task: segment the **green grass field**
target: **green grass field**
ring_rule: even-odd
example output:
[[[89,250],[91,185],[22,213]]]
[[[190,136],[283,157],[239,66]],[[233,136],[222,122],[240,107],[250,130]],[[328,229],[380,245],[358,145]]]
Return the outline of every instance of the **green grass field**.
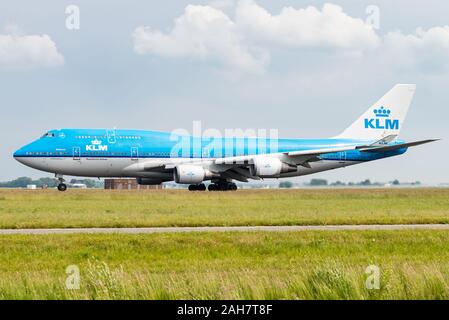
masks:
[[[270,233],[259,232],[129,235],[79,235],[1,236],[0,247],[0,298],[9,299],[173,299],[388,299],[449,299],[449,231],[350,231],[346,232],[304,232]],[[68,265],[78,265],[80,272],[80,290],[69,290],[65,288],[66,275],[65,271]],[[368,265],[377,265],[380,269],[380,289],[366,289],[365,283],[367,276],[364,271]]]
[[[26,190],[0,190],[0,228],[104,227],[181,226],[275,225],[342,224],[449,223],[449,189],[349,189],[265,190],[241,190],[237,192],[197,192],[160,190],[156,191],[116,191],[94,190],[70,190],[64,193],[53,190],[40,191]]]
[[[449,230],[404,230],[403,231],[247,232],[125,235],[121,234],[23,235],[0,235],[0,299],[310,299],[449,299]],[[136,191],[70,190],[65,193],[54,191],[0,190],[0,228],[96,227],[254,225],[449,223],[449,189],[443,189],[313,189],[302,190],[247,190],[225,193],[190,193],[186,191]],[[365,287],[365,270],[370,264],[380,267],[380,288],[370,290]],[[66,267],[76,265],[80,271],[80,290],[66,289]]]

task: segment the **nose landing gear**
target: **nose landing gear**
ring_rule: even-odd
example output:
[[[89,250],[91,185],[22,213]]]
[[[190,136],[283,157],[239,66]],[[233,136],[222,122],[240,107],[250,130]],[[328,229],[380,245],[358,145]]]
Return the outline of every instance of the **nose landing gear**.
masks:
[[[62,192],[63,192],[67,190],[67,185],[64,183],[65,181],[62,175],[56,174],[55,176],[59,181],[60,182],[57,187],[58,190]]]
[[[67,190],[67,185],[63,183],[60,183],[57,187],[58,190],[62,192]]]

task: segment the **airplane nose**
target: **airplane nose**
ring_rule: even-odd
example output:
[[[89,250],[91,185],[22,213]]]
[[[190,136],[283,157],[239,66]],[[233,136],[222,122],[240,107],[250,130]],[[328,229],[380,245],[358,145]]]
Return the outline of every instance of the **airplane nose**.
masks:
[[[24,146],[13,153],[13,156],[15,160],[24,165],[33,168],[41,170],[41,165],[40,167],[41,162],[30,156],[31,147],[31,144]]]
[[[25,153],[24,148],[19,148],[21,149],[16,150],[13,154],[14,159],[22,163],[22,160],[25,155]]]

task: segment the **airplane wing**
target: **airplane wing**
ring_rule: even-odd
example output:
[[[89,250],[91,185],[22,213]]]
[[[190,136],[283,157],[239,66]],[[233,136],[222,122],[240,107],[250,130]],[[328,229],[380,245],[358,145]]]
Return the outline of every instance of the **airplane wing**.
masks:
[[[344,147],[331,148],[319,149],[310,150],[296,151],[287,152],[283,153],[291,157],[300,156],[318,156],[324,154],[340,152],[354,150],[358,147],[356,146],[348,146]]]
[[[319,161],[321,155],[355,150],[359,150],[361,152],[383,152],[395,150],[407,147],[410,147],[432,142],[439,140],[440,139],[430,139],[406,143],[391,145],[387,144],[397,136],[392,135],[384,138],[369,145],[358,145],[330,148],[320,149],[304,150],[285,152],[281,154],[280,160],[285,163],[293,165],[299,165],[311,169],[310,162]],[[241,156],[216,159],[214,163],[216,166],[217,171],[222,172],[234,171],[232,175],[239,175],[240,179],[234,178],[238,180],[252,178],[247,167],[254,162],[255,155],[250,155],[248,156]]]
[[[219,173],[224,177],[244,182],[248,182],[248,179],[260,179],[252,175],[249,169],[250,165],[254,164],[254,159],[258,157],[274,156],[278,156],[281,161],[287,164],[311,168],[310,162],[319,161],[321,155],[355,150],[362,152],[385,152],[407,147],[415,146],[439,140],[440,139],[431,139],[392,145],[387,144],[396,137],[389,136],[368,145],[357,145],[318,149],[292,151],[268,155],[253,155],[229,157],[214,159],[209,159],[210,170],[214,172]],[[137,172],[154,171],[168,172],[174,168],[179,162],[168,163],[165,161],[157,160],[155,161],[141,162],[129,166],[125,170]],[[186,160],[185,163],[202,165],[204,159],[199,159],[196,161]]]
[[[247,181],[247,179],[254,179],[255,177],[250,174],[249,165],[253,164],[256,157],[261,157],[268,156],[270,155],[249,155],[247,156],[240,156],[221,158],[215,160],[212,170],[216,172],[220,172],[222,174],[230,174],[229,177],[240,181]],[[320,160],[319,156],[324,154],[340,152],[352,150],[356,150],[357,146],[348,146],[333,148],[318,149],[284,152],[280,154],[280,160],[286,164],[295,165],[299,165],[307,168],[311,168],[310,162],[318,161]]]
[[[295,158],[301,162],[300,158],[312,158],[324,154],[340,152],[352,150],[356,150],[358,146],[345,146],[347,147],[329,148],[321,149],[303,150],[297,151],[283,152],[284,159],[286,158],[290,158],[295,161]],[[223,165],[244,164],[242,165],[252,164],[253,159],[258,156],[252,155],[246,156],[240,156],[220,158],[215,160],[215,165]],[[260,156],[271,156],[269,155],[257,155]]]

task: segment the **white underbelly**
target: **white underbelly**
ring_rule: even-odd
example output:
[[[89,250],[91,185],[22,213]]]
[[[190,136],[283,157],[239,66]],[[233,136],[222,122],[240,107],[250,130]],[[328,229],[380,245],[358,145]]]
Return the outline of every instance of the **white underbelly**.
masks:
[[[133,160],[129,158],[85,158],[75,159],[67,157],[27,157],[25,158],[20,158],[19,161],[28,166],[39,170],[66,175],[93,177],[107,177],[122,176],[124,168],[136,162],[138,160]]]

